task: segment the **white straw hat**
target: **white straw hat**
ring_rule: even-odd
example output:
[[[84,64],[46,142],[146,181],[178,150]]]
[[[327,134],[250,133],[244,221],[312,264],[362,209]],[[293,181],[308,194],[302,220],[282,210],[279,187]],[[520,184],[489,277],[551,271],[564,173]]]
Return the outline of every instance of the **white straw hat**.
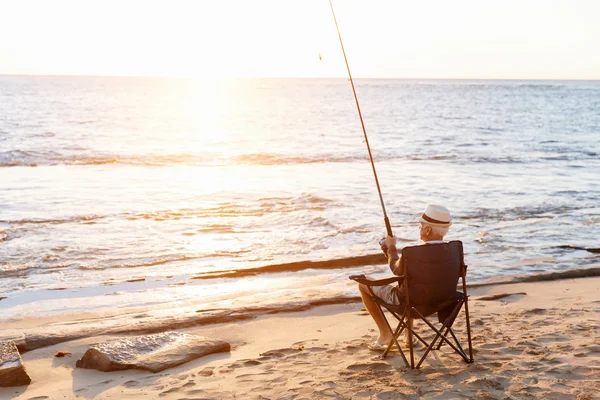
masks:
[[[438,205],[428,205],[426,209],[418,219],[421,222],[429,224],[433,226],[446,227],[451,226],[451,217],[450,213],[448,209],[442,206]]]

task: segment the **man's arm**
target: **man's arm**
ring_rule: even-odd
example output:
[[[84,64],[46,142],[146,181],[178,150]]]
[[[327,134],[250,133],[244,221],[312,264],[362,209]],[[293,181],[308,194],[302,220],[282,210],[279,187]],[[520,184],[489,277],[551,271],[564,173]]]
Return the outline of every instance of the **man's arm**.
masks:
[[[396,239],[394,235],[394,237],[386,236],[385,241],[382,240],[380,243],[382,249],[386,255],[388,259],[388,265],[393,274],[399,276],[402,274],[400,263],[401,259],[401,255],[399,255],[396,245]]]
[[[401,261],[401,255],[399,255],[396,246],[390,246],[388,249],[388,263],[389,267],[393,274],[398,276],[402,275],[401,266],[400,267]]]

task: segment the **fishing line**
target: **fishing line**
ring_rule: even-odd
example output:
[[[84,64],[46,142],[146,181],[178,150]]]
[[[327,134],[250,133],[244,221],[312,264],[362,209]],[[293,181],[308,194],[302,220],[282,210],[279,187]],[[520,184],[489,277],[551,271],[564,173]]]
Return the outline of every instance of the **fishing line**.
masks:
[[[341,35],[333,7],[332,0],[329,0],[330,5],[334,20],[340,43],[342,50],[354,96],[366,144],[378,192],[383,213],[386,229],[389,236],[393,237],[391,226],[387,215],[382,195],[377,175],[368,139],[362,115],[357,95],[351,74],[349,65],[345,51]]]

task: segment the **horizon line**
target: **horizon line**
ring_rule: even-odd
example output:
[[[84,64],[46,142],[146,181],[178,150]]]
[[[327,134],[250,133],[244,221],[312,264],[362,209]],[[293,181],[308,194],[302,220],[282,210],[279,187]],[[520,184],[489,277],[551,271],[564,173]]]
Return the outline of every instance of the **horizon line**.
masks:
[[[600,78],[480,78],[456,78],[446,77],[442,78],[422,77],[353,77],[353,79],[386,80],[420,80],[475,81],[600,81]],[[113,75],[91,74],[31,74],[9,73],[0,73],[0,77],[4,76],[9,77],[71,77],[104,78],[156,78],[179,79],[200,79],[204,80],[209,78],[205,77],[174,75]],[[350,79],[346,76],[331,76],[329,77],[319,76],[238,76],[236,77],[215,77],[214,81],[220,81],[244,79],[340,79]]]

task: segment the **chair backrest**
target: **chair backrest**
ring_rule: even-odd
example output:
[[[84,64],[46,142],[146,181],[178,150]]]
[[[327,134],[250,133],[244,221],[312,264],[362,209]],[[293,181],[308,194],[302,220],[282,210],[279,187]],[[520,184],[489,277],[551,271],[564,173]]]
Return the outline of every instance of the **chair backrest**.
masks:
[[[462,241],[451,241],[446,243],[434,244],[427,244],[402,248],[402,261],[403,271],[408,277],[409,301],[416,306],[433,305],[441,303],[454,297],[464,261]]]

